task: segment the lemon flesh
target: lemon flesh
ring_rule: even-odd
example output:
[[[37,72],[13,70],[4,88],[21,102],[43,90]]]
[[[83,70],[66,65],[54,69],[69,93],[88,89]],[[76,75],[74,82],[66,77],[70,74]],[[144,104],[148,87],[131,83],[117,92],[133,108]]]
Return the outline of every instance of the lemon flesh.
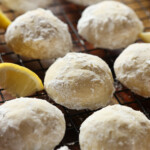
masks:
[[[29,96],[33,94],[38,91],[40,91],[44,89],[41,79],[33,72],[30,70],[26,68],[15,64],[9,63],[1,63],[0,66],[0,86],[5,89],[9,92],[14,96],[19,97]]]
[[[11,23],[11,22],[7,16],[2,12],[0,10],[0,28],[4,29],[8,29],[7,28]]]
[[[144,33],[140,33],[139,36],[144,42],[150,43],[150,32],[142,32]]]

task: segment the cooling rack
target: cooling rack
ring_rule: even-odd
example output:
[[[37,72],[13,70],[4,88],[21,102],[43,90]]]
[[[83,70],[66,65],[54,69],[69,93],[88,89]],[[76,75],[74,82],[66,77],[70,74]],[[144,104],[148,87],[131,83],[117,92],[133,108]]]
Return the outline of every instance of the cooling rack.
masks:
[[[79,19],[84,8],[80,6],[73,4],[64,0],[54,0],[53,4],[46,8],[49,9],[60,19],[68,24],[70,33],[71,33],[74,47],[73,46],[73,51],[87,53],[94,55],[96,55],[100,57],[107,62],[111,69],[114,77],[116,90],[114,94],[114,102],[122,105],[126,105],[133,108],[133,109],[142,111],[150,120],[150,98],[146,99],[134,94],[128,89],[121,85],[115,78],[113,67],[113,64],[117,56],[119,55],[120,51],[113,52],[103,49],[95,48],[90,44],[80,37],[77,31],[76,26]],[[67,128],[65,136],[63,140],[57,148],[64,145],[68,145],[71,150],[79,150],[78,136],[79,134],[79,128],[81,124],[89,115],[93,113],[92,111],[83,110],[81,111],[76,111],[67,109],[55,103],[48,96],[44,90],[35,94],[31,97],[35,97],[45,99],[51,103],[57,106],[65,114],[65,118],[67,123]],[[18,64],[26,67],[30,69],[39,75],[43,81],[45,73],[49,65],[53,62],[46,62],[38,60],[33,60],[27,59],[13,53],[7,46],[5,42],[4,37],[5,31],[0,29],[0,62],[10,62]],[[150,31],[150,0],[117,0],[126,4],[130,7],[133,8],[141,20],[142,20],[145,27],[145,31]],[[4,89],[0,89],[0,102],[1,104],[8,100],[14,98],[8,94]],[[0,7],[11,20],[14,20],[17,16],[15,12],[12,11],[5,8],[0,4]],[[139,38],[136,42],[142,42]]]

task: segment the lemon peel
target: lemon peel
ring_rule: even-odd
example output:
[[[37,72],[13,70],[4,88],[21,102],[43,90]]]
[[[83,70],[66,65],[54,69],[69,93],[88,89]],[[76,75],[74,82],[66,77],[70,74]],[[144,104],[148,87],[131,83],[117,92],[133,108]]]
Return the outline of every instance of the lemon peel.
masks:
[[[139,34],[139,37],[145,42],[150,43],[150,32],[143,32]]]
[[[43,84],[41,80],[34,72],[27,68],[22,66],[16,65],[18,64],[8,63],[1,63],[0,66],[0,86],[5,89],[14,96],[19,97],[29,96],[33,94],[38,91],[40,91],[44,89]]]
[[[1,11],[0,12],[0,28],[4,29],[8,29],[7,28],[11,23],[10,19]]]

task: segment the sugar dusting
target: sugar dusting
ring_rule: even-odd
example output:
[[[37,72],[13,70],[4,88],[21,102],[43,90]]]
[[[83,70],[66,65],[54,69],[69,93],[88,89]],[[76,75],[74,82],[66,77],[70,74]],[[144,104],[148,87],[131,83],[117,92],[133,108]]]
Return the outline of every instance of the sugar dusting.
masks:
[[[96,109],[105,105],[109,102],[111,98],[114,91],[113,85],[113,81],[112,77],[111,72],[107,64],[101,59],[99,57],[86,54],[78,53],[69,53],[63,58],[58,59],[49,69],[46,74],[45,81],[44,80],[45,87],[47,91],[51,98],[55,100],[58,103],[72,109]],[[102,89],[106,89],[106,93],[102,92],[105,91]],[[93,102],[95,98],[97,101]],[[53,93],[58,93],[54,95]],[[103,94],[103,96],[100,95]]]

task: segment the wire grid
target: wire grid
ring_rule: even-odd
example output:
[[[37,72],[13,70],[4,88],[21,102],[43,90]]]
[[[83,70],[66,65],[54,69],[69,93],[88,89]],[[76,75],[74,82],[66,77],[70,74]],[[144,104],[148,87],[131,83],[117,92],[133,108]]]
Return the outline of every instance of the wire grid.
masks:
[[[146,99],[136,95],[126,88],[121,85],[115,78],[113,67],[114,61],[121,51],[110,51],[103,49],[95,48],[79,36],[77,30],[76,26],[78,21],[81,16],[81,14],[84,9],[85,8],[71,3],[64,0],[55,0],[52,5],[48,6],[47,9],[50,9],[60,19],[68,24],[70,33],[71,33],[74,46],[73,50],[77,52],[82,52],[91,54],[96,55],[100,57],[108,63],[112,71],[114,77],[115,83],[116,91],[114,95],[114,103],[118,103],[122,105],[126,105],[136,110],[140,110],[145,113],[145,114],[150,120],[150,99]],[[83,110],[81,111],[70,110],[57,104],[49,98],[45,91],[41,91],[31,97],[35,97],[45,99],[59,108],[65,114],[65,118],[67,123],[67,128],[65,136],[63,140],[58,147],[64,145],[68,145],[73,150],[79,150],[78,136],[79,134],[79,128],[81,124],[89,115],[93,113],[92,111]],[[10,62],[18,64],[26,67],[30,69],[39,75],[43,81],[45,73],[49,65],[53,62],[48,62],[37,60],[27,59],[13,53],[6,45],[4,38],[5,31],[0,29],[0,62]],[[143,22],[145,27],[145,31],[150,31],[150,4],[149,0],[118,0],[126,4],[130,7],[133,8],[139,17]],[[7,93],[4,89],[0,89],[0,103],[4,103],[4,102],[13,98],[12,96]],[[5,8],[0,4],[0,7],[11,20],[15,20],[16,16],[15,12],[12,11]],[[142,42],[139,38],[136,42]]]

